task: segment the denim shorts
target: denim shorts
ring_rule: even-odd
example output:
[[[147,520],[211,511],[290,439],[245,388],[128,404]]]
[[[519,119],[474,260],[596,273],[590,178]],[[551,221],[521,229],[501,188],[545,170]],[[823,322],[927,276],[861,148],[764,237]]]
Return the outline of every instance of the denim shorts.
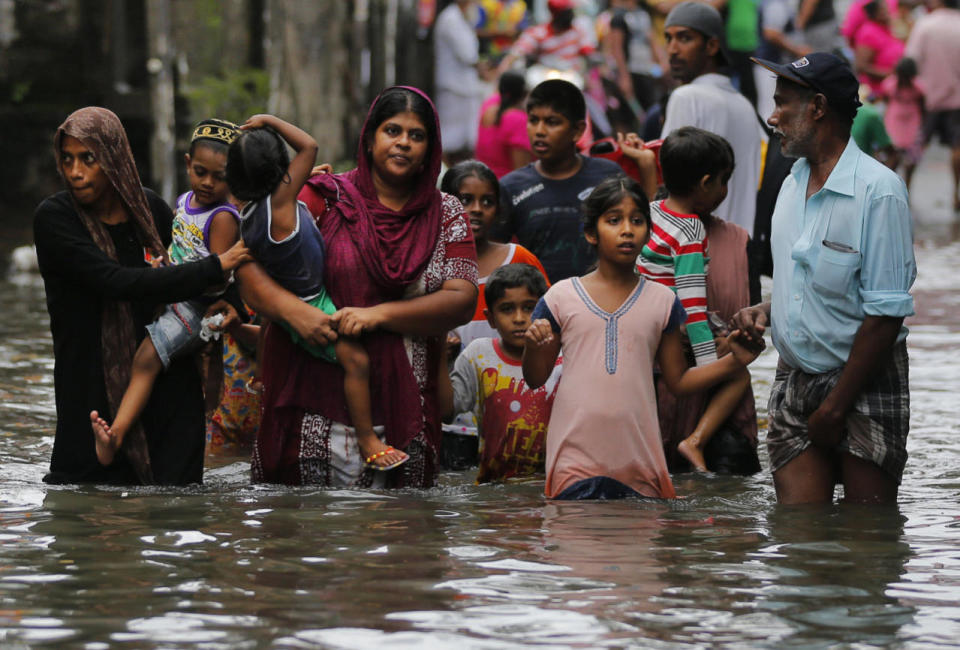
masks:
[[[145,327],[162,362],[164,369],[168,368],[172,359],[186,352],[191,352],[199,348],[202,342],[200,338],[201,321],[206,309],[204,305],[198,301],[186,301],[167,305],[163,313],[152,323]]]

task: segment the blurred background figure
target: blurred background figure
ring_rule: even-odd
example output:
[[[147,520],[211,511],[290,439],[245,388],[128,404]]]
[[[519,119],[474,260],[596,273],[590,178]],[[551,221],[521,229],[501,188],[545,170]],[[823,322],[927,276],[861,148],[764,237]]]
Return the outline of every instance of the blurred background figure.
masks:
[[[872,0],[862,6],[866,19],[853,36],[854,64],[861,83],[867,85],[873,95],[880,95],[882,80],[892,73],[895,65],[903,57],[904,43],[893,34],[891,28],[891,14],[886,0]]]
[[[638,0],[612,0],[610,4],[609,25],[603,40],[603,51],[611,68],[612,76],[618,90],[629,104],[632,111],[641,123],[646,112],[659,101],[664,92],[662,77],[664,69],[668,67],[665,50],[654,41],[652,17],[647,6]],[[638,130],[642,124],[624,124],[620,130]]]
[[[953,179],[951,196],[954,211],[960,213],[960,65],[960,12],[957,0],[927,0],[928,14],[918,19],[912,31],[906,47],[906,55],[916,60],[919,78],[925,89],[925,105],[928,112],[924,128],[925,143],[937,134],[942,143],[951,148],[951,164]]]
[[[476,143],[476,159],[486,164],[493,172],[499,178],[531,161],[530,143],[527,132],[527,116],[524,105],[527,93],[523,74],[514,70],[508,70],[501,75],[498,84],[498,92],[489,97],[481,106]]]
[[[839,34],[839,29],[834,6],[834,0],[800,0],[795,23],[797,29],[802,31],[804,41],[811,47],[812,51],[817,51],[837,53],[842,48],[842,40]]]
[[[472,155],[477,131],[476,117],[482,100],[482,88],[478,74],[479,54],[479,40],[474,27],[477,16],[474,0],[457,0],[448,6],[438,15],[434,31],[435,59],[435,101],[441,125],[444,163],[449,166]]]
[[[811,48],[803,42],[801,33],[796,30],[795,23],[796,15],[794,5],[790,0],[763,0],[760,6],[760,29],[761,36],[757,51],[758,58],[781,63],[795,60],[811,52]],[[773,97],[777,77],[765,69],[756,65],[754,75],[757,94],[757,112],[764,120],[773,112],[774,106]]]
[[[519,35],[529,24],[529,14],[527,4],[524,0],[480,0],[477,5],[478,11],[477,31],[480,41],[481,58],[489,61],[491,65],[496,66],[508,52]]]

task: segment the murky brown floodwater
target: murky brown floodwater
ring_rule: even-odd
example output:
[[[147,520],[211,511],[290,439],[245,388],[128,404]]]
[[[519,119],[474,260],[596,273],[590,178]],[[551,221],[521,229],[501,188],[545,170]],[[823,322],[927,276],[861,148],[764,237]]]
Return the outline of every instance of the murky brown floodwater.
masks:
[[[11,275],[0,286],[0,646],[283,648],[435,647],[439,648],[568,647],[784,646],[929,647],[960,644],[960,399],[960,324],[960,243],[946,243],[939,230],[918,245],[917,317],[911,319],[910,349],[914,412],[908,465],[897,508],[779,508],[766,470],[753,478],[679,476],[676,488],[689,498],[669,504],[613,503],[546,503],[539,484],[474,487],[470,473],[444,474],[441,488],[423,492],[362,492],[251,486],[244,459],[227,459],[206,474],[206,485],[192,489],[139,489],[48,487],[40,482],[48,463],[54,425],[51,349],[40,278]],[[765,405],[776,357],[768,351],[753,367],[759,406]]]

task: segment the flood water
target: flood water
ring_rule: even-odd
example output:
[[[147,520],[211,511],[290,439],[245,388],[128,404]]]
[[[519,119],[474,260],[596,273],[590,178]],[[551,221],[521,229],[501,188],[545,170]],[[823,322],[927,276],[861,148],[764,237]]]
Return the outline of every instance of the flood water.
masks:
[[[675,486],[687,498],[671,503],[547,503],[537,483],[476,487],[469,472],[444,474],[437,490],[397,492],[296,489],[249,484],[249,464],[242,457],[212,462],[202,487],[179,489],[46,486],[40,481],[47,468],[55,423],[51,346],[40,278],[10,274],[0,287],[0,647],[112,647],[297,648],[434,647],[438,648],[759,646],[934,647],[960,644],[960,367],[960,310],[960,248],[943,219],[931,218],[918,228],[917,316],[909,320],[913,410],[908,462],[898,507],[777,507],[764,453],[764,472],[750,478],[679,475]],[[761,418],[777,358],[769,350],[752,367]],[[16,242],[17,234],[4,237],[2,260]],[[924,215],[942,214],[933,203]]]

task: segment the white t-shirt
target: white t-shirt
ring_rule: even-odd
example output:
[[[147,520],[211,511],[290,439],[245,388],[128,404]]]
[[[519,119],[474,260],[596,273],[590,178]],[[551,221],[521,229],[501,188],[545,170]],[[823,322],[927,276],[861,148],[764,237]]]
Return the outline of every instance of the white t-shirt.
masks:
[[[694,126],[724,137],[732,146],[735,157],[735,168],[728,186],[728,196],[715,211],[715,215],[743,227],[752,237],[754,224],[761,165],[761,144],[766,138],[754,109],[750,102],[733,87],[729,78],[716,72],[699,76],[690,83],[679,87],[671,95],[666,108],[666,116],[662,131],[665,138],[672,130],[685,126]]]

